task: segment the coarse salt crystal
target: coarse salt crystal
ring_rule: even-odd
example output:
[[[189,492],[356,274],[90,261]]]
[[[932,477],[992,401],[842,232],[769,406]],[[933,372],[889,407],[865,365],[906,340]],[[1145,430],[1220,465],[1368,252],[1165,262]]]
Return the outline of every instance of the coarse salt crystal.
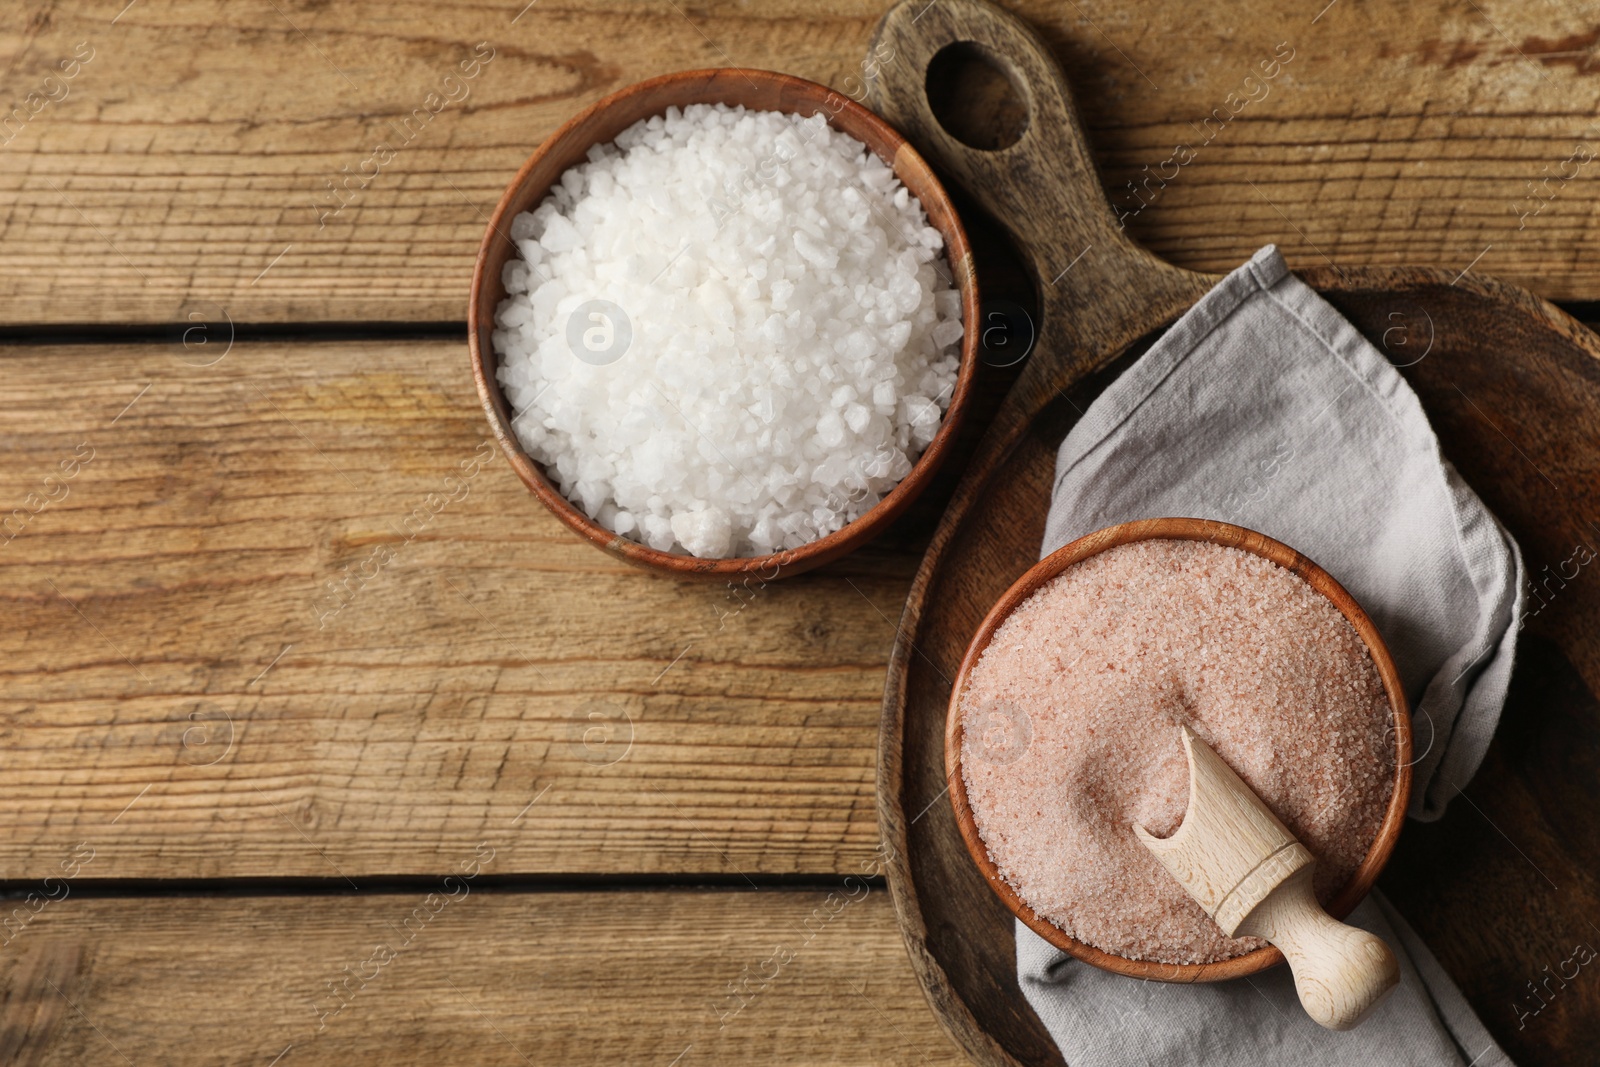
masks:
[[[566,496],[607,527],[658,549],[704,556],[743,556],[794,548],[858,518],[901,480],[938,430],[956,379],[962,330],[960,295],[930,266],[943,241],[890,169],[858,141],[814,117],[694,104],[636,123],[563,174],[543,204],[512,219],[509,231],[522,257],[501,272],[508,295],[496,312],[497,377],[512,403],[517,438]]]

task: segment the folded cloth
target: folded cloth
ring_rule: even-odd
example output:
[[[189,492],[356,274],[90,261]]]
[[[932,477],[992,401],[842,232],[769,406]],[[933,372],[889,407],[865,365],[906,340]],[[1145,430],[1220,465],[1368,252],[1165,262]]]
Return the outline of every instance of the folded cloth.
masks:
[[[1299,550],[1333,575],[1369,613],[1390,648],[1413,709],[1413,817],[1434,820],[1478,767],[1493,733],[1509,682],[1523,595],[1523,565],[1515,542],[1445,459],[1414,393],[1390,363],[1331,306],[1291,273],[1270,245],[1211,290],[1094,402],[1061,444],[1041,556],[1095,529],[1129,520],[1169,516],[1219,519],[1260,531]],[[1243,981],[1190,986],[1138,982],[1077,963],[1017,923],[1020,986],[1073,1067],[1189,1064],[1467,1067],[1510,1064],[1426,948],[1376,893],[1349,920],[1385,938],[1401,960],[1402,986],[1355,1031],[1323,1031],[1299,1009],[1286,967]]]
[[[1344,1032],[1324,1030],[1301,1009],[1290,973],[1285,966],[1248,978],[1199,986],[1136,980],[1102,971],[1071,958],[1017,922],[1018,973],[1021,989],[1060,1048],[1069,1067],[1465,1067],[1513,1067],[1423,942],[1380,894],[1374,892],[1344,920],[1380,936],[1393,949],[1401,969],[1401,983],[1356,1029]]]

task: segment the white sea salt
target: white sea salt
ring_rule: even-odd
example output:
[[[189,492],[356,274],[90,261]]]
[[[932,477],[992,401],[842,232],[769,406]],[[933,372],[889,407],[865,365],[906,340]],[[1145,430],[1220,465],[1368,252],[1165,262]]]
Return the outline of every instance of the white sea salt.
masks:
[[[518,439],[567,498],[605,527],[661,550],[710,557],[751,556],[800,547],[863,515],[901,480],[938,431],[955,385],[962,331],[960,296],[951,283],[941,236],[889,168],[860,142],[813,117],[695,104],[639,122],[566,172],[537,210],[516,216],[509,232],[520,253],[502,272],[508,295],[497,310],[493,340]]]

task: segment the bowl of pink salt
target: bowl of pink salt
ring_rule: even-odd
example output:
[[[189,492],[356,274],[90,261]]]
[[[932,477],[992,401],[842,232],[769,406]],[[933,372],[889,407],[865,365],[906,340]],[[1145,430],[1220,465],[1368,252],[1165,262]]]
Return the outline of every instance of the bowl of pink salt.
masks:
[[[1317,858],[1313,887],[1325,908],[1341,919],[1368,893],[1398,837],[1410,790],[1410,722],[1399,676],[1376,628],[1352,597],[1325,571],[1286,545],[1244,528],[1206,520],[1166,517],[1111,526],[1066,545],[1027,571],[988,613],[969,646],[952,690],[946,732],[946,775],[957,821],[973,859],[1010,910],[1049,942],[1087,963],[1134,977],[1183,982],[1222,980],[1252,974],[1282,961],[1281,952],[1260,939],[1227,937],[1132,834],[1135,823],[1166,837],[1181,824],[1188,802],[1188,771],[1177,725],[1187,725],[1228,763]]]

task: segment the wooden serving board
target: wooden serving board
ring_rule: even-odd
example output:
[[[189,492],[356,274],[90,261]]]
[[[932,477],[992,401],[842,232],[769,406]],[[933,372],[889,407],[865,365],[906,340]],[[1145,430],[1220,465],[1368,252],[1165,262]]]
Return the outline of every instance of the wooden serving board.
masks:
[[[935,1010],[957,1041],[981,1065],[1061,1064],[1061,1056],[1016,987],[1012,920],[970,861],[946,797],[943,750],[946,706],[963,652],[987,610],[1038,557],[1058,443],[1095,396],[1217,278],[1176,269],[1137,247],[1119,230],[1094,174],[1072,101],[1050,52],[1023,23],[978,0],[909,0],[887,13],[868,53],[881,68],[869,89],[869,103],[1009,231],[1029,261],[1039,298],[1038,342],[955,492],[913,583],[888,670],[878,768],[880,821],[891,856],[888,879],[915,969]],[[1583,1062],[1600,1030],[1600,982],[1566,987],[1530,1032],[1526,983],[1572,955],[1574,942],[1599,943],[1600,832],[1579,815],[1600,785],[1600,578],[1582,573],[1580,545],[1600,549],[1600,339],[1557,308],[1523,290],[1478,275],[1423,268],[1337,268],[1329,264],[1299,272],[1393,360],[1419,394],[1450,459],[1517,537],[1535,582],[1551,576],[1545,607],[1529,620],[1499,742],[1472,786],[1441,823],[1409,826],[1381,884],[1434,950],[1510,1054],[1539,1053],[1539,1062]],[[1016,143],[1002,147],[1006,110],[962,141],[948,133],[927,103],[945,77],[992,86],[996,79],[961,75],[952,59],[985,64],[1004,73],[1028,114]]]

